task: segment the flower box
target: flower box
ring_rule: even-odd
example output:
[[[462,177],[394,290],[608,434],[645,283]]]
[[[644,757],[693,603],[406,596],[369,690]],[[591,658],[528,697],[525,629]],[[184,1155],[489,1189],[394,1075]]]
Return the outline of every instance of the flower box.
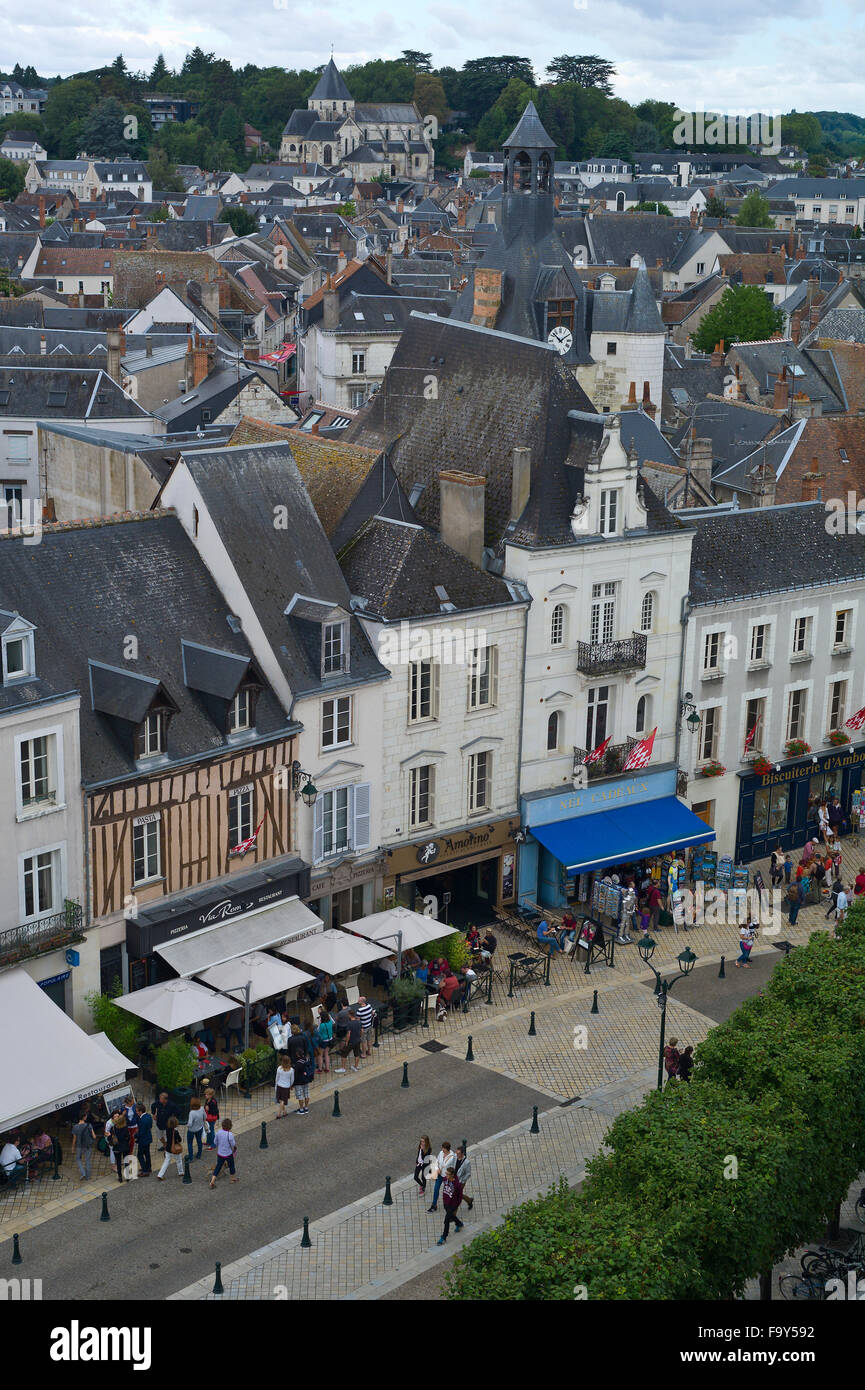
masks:
[[[826,736],[826,742],[833,746],[842,746],[850,743],[850,736],[840,729],[833,729]]]
[[[698,770],[698,775],[705,778],[716,777],[724,775],[726,771],[725,766],[716,761],[711,761]]]
[[[799,739],[792,739],[785,744],[784,756],[788,758],[793,758],[805,755],[811,753],[811,746],[803,740]]]
[[[761,755],[754,760],[752,766],[753,771],[761,775],[765,775],[773,770],[773,764],[769,759]]]

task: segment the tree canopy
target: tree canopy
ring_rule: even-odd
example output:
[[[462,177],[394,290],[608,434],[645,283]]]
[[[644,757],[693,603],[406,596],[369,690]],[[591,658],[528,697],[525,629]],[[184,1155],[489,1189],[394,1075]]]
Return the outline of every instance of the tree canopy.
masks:
[[[755,189],[744,198],[739,212],[735,220],[737,225],[743,227],[770,227],[774,225],[770,213],[768,200]]]
[[[585,88],[593,88],[607,95],[612,95],[612,78],[617,74],[613,64],[595,55],[561,55],[552,59],[546,69],[547,75],[556,83],[570,82]]]
[[[746,342],[768,339],[781,329],[783,322],[782,312],[774,307],[770,299],[758,285],[736,285],[727,287],[716,305],[706,314],[691,339],[698,351],[711,353],[718,342]]]

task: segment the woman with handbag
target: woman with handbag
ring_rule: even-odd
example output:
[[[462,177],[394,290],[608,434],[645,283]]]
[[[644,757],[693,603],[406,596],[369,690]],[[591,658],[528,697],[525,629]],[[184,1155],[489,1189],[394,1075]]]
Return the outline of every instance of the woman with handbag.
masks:
[[[165,1154],[162,1166],[157,1176],[159,1180],[164,1180],[164,1176],[173,1158],[176,1162],[178,1174],[182,1177],[184,1173],[182,1137],[179,1130],[177,1116],[171,1115],[167,1121],[165,1135]]]
[[[125,1113],[121,1110],[112,1114],[110,1132],[106,1124],[106,1133],[118,1181],[122,1183],[123,1179],[123,1159],[128,1153],[128,1132]]]
[[[434,1162],[432,1155],[430,1139],[427,1135],[423,1135],[420,1140],[415,1164],[414,1179],[419,1188],[419,1196],[425,1196],[427,1177],[433,1177],[437,1175],[433,1170]]]
[[[205,1118],[208,1129],[208,1136],[206,1146],[209,1150],[215,1149],[215,1129],[219,1119],[219,1110],[215,1092],[212,1087],[205,1090],[205,1102],[204,1106]]]

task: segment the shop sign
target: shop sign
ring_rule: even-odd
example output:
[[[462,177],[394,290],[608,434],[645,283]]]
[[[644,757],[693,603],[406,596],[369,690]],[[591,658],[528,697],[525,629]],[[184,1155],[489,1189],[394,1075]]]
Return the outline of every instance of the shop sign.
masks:
[[[370,881],[383,872],[384,862],[381,858],[363,863],[348,862],[340,865],[328,874],[311,879],[310,895],[316,897],[339,891],[357,884]]]
[[[537,799],[528,797],[523,800],[524,824],[531,826],[542,825],[583,815],[613,809],[624,804],[634,804],[676,794],[676,768],[668,767],[654,772],[643,772],[636,776],[607,781]]]
[[[855,750],[819,757],[817,763],[812,762],[810,757],[802,764],[760,775],[758,780],[760,786],[770,786],[804,778],[808,778],[818,772],[827,772],[842,771],[847,768],[857,766],[865,762],[865,745]]]
[[[37,982],[39,987],[45,989],[57,983],[63,982],[70,977],[71,972],[69,970],[55,975],[46,979]]]
[[[519,824],[516,815],[510,819],[497,821],[426,840],[420,843],[393,850],[386,861],[386,872],[391,876],[416,870],[417,866],[433,868],[444,862],[470,856],[486,849],[495,850],[508,843]]]

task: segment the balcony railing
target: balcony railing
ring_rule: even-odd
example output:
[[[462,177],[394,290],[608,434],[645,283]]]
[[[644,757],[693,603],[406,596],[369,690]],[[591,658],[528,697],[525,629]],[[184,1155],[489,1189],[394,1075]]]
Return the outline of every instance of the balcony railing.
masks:
[[[83,938],[82,922],[83,918],[82,908],[78,903],[67,900],[64,911],[0,933],[0,966],[4,966],[66,946]]]
[[[602,758],[586,767],[587,777],[589,781],[616,775],[621,773],[628,755],[639,739],[629,737],[623,744],[609,744]],[[590,750],[574,747],[574,772],[582,765]]]
[[[644,669],[646,664],[647,642],[647,634],[634,633],[630,638],[602,643],[577,643],[576,663],[578,671],[586,675],[597,677],[638,669]]]

